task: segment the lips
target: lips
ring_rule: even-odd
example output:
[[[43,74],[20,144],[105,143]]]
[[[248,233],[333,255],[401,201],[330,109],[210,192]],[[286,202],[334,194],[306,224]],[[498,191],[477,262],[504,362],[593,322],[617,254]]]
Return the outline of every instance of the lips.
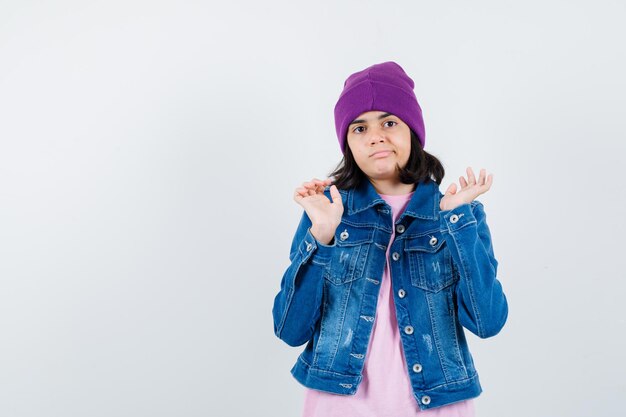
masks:
[[[383,158],[388,156],[394,152],[390,150],[379,150],[370,155],[370,157],[375,158]]]

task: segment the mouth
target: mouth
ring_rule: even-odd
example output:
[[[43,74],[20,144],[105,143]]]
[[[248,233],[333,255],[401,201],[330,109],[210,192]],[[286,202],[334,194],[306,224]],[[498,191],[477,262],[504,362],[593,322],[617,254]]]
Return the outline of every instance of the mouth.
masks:
[[[392,154],[394,152],[390,150],[380,150],[370,155],[371,158],[375,158],[376,159],[380,158],[384,158]]]

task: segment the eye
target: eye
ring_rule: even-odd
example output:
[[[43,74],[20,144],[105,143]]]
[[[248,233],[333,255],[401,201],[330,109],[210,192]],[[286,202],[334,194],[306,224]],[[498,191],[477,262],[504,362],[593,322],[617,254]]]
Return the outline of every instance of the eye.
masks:
[[[385,124],[388,123],[393,123],[395,125],[399,124],[398,123],[394,121],[390,120],[384,122]]]
[[[354,131],[352,132],[358,133],[362,133],[362,131],[357,131],[357,129],[361,129],[365,127],[362,126],[358,126],[352,130]]]

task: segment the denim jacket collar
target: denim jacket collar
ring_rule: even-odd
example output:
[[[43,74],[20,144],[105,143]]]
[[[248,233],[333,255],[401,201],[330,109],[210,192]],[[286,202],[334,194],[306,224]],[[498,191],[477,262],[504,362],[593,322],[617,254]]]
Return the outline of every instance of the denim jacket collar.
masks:
[[[438,184],[431,180],[427,180],[429,181],[417,183],[412,197],[405,210],[403,215],[418,218],[432,220],[437,220],[439,215],[439,207],[441,195]],[[365,179],[355,188],[347,190],[347,197],[346,197],[348,212],[351,215],[377,205],[386,205],[386,203],[377,192],[369,180]]]

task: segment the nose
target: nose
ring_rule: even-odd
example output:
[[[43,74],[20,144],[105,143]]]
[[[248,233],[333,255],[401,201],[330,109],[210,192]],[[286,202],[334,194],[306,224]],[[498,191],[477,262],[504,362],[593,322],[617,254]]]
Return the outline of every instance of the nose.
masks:
[[[371,134],[370,135],[370,144],[373,145],[377,143],[383,142],[385,141],[385,137],[383,132],[379,129],[374,128],[370,130]]]

